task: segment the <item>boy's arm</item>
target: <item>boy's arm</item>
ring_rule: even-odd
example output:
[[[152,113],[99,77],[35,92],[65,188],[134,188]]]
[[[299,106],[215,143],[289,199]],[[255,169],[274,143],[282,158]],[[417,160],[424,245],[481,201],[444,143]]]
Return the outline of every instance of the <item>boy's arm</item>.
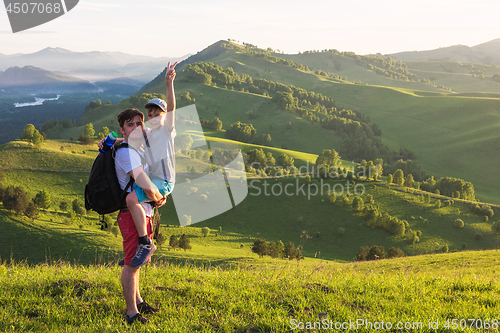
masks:
[[[151,182],[150,178],[146,174],[141,166],[139,166],[128,173],[144,191],[147,197],[153,201],[157,202],[162,200],[163,198],[155,184]]]
[[[171,67],[169,61],[165,77],[166,89],[167,107],[166,124],[171,132],[174,127],[174,120],[176,104],[174,88],[173,82],[176,75],[175,71],[176,61]]]

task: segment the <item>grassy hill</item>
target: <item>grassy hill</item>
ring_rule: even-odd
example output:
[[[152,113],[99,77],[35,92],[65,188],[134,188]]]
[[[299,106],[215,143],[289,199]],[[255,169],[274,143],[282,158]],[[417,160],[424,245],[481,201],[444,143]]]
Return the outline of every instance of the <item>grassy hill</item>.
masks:
[[[164,332],[288,332],[292,330],[308,328],[338,330],[352,328],[360,332],[373,332],[375,327],[403,331],[453,331],[470,332],[487,329],[497,330],[499,314],[498,251],[481,251],[396,259],[365,263],[352,263],[340,264],[313,259],[306,263],[271,261],[258,265],[242,260],[215,267],[209,264],[202,265],[189,261],[180,264],[170,260],[161,260],[143,270],[141,276],[143,295],[148,302],[160,308],[159,314],[148,316],[150,322],[140,329],[147,331],[160,330]],[[127,329],[123,316],[123,303],[119,281],[120,270],[116,266],[98,265],[87,266],[53,262],[34,267],[6,260],[0,267],[1,315],[0,329],[4,332],[35,331],[68,332],[110,332]]]
[[[496,188],[500,185],[495,177],[486,176],[493,174],[498,161],[495,154],[487,148],[496,146],[495,132],[500,124],[498,117],[500,104],[499,95],[483,93],[457,94],[440,92],[431,86],[415,82],[405,82],[388,79],[370,72],[362,67],[345,63],[355,61],[350,58],[342,59],[341,68],[354,68],[363,75],[362,79],[369,81],[376,78],[379,85],[357,84],[329,79],[311,72],[302,71],[241,52],[237,49],[219,53],[214,57],[211,53],[204,58],[198,55],[199,59],[210,61],[225,67],[231,66],[238,74],[246,73],[252,77],[289,84],[322,94],[334,99],[338,107],[359,111],[369,116],[382,130],[382,141],[395,151],[405,147],[415,152],[418,161],[428,173],[437,177],[450,176],[464,179],[474,184],[477,196],[480,200],[496,204],[500,202]],[[289,149],[318,154],[324,148],[338,149],[342,137],[282,110],[268,101],[265,97],[186,82],[180,70],[176,87],[178,95],[187,90],[195,100],[201,118],[212,119],[216,114],[226,127],[237,120],[252,123],[259,133],[270,133],[276,146],[286,145]],[[499,84],[489,79],[472,78],[468,68],[456,63],[426,64],[414,63],[409,65],[436,76],[436,80],[455,82],[456,87],[470,87],[469,91],[483,90],[487,92],[497,92]],[[335,69],[335,62],[323,59],[329,54],[313,53],[296,56],[297,62],[309,60],[311,65],[326,64],[325,70]],[[148,86],[148,92],[162,93],[164,89],[160,76]],[[496,70],[491,67],[476,65],[490,75]],[[455,73],[444,72],[440,66],[453,66]],[[259,117],[250,120],[247,111],[255,111]],[[292,121],[292,130],[287,130],[287,124]],[[427,90],[415,90],[416,86]]]
[[[222,214],[197,224],[192,228],[179,228],[179,221],[172,202],[161,208],[163,233],[167,235],[187,233],[196,239],[195,244],[214,247],[210,249],[194,247],[190,254],[194,258],[202,259],[208,253],[219,258],[225,250],[236,256],[242,244],[248,250],[257,236],[272,241],[292,242],[301,246],[305,257],[316,257],[331,260],[352,261],[361,246],[399,247],[408,255],[440,252],[445,245],[451,250],[499,248],[499,238],[491,232],[491,224],[498,219],[495,214],[490,221],[485,222],[483,217],[472,212],[469,205],[457,203],[451,206],[436,206],[436,202],[447,200],[435,198],[425,205],[420,194],[411,190],[401,191],[398,187],[389,188],[380,182],[356,181],[356,189],[351,182],[349,190],[346,180],[314,180],[309,186],[303,177],[259,178],[249,178],[249,193],[245,200],[234,208]],[[3,147],[0,153],[1,160],[10,160],[12,156],[29,156],[41,161],[40,156],[45,156],[43,163],[29,162],[37,168],[30,169],[14,167],[10,164],[4,167],[4,187],[11,185],[22,185],[33,198],[40,190],[46,190],[51,197],[52,207],[33,223],[14,214],[4,213],[3,234],[6,246],[0,254],[3,259],[12,255],[18,260],[28,260],[35,263],[42,261],[48,248],[52,248],[54,258],[75,260],[75,256],[66,257],[66,253],[87,248],[97,249],[95,243],[88,244],[85,240],[64,245],[64,240],[53,249],[49,242],[43,241],[37,245],[37,256],[33,256],[34,250],[17,252],[32,240],[23,237],[19,225],[39,239],[47,239],[46,232],[39,234],[37,230],[59,230],[55,235],[78,233],[76,227],[87,228],[99,238],[104,237],[97,214],[71,218],[58,208],[61,201],[71,202],[76,199],[83,201],[84,187],[87,181],[90,165],[97,153],[96,149],[71,143],[76,153],[57,150],[58,141],[48,141],[42,149],[30,147],[25,143],[17,141]],[[348,196],[348,202],[342,202],[342,196],[355,191],[363,198],[367,205],[377,206],[379,211],[407,221],[406,229],[421,231],[420,242],[412,245],[407,242],[405,236],[394,236],[382,229],[368,227],[366,217],[352,209],[353,196]],[[316,155],[286,151],[296,158],[298,167],[316,159]],[[115,254],[120,251],[119,242],[104,242],[97,250]],[[212,230],[210,237],[200,239],[200,228],[206,226]],[[334,204],[329,203],[328,194],[330,190],[336,191],[339,196]],[[265,146],[266,152],[270,152],[276,157],[285,150]],[[75,170],[65,170],[64,160],[69,159],[69,164],[80,165]],[[462,219],[466,227],[459,229],[454,227],[455,219]],[[188,156],[179,158],[179,169],[183,168],[183,160]],[[243,151],[256,147],[252,145],[244,145]],[[344,166],[352,168],[352,164],[344,161]],[[228,139],[211,138],[224,141]]]

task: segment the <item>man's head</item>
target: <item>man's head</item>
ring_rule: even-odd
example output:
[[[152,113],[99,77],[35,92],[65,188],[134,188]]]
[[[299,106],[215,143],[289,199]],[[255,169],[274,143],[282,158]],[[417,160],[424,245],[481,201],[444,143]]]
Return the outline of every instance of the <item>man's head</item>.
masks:
[[[167,108],[167,103],[161,99],[156,98],[152,99],[145,104],[145,108],[147,109],[147,117],[150,127],[154,130],[164,125]]]
[[[127,109],[121,112],[118,116],[118,121],[120,125],[120,131],[123,135],[124,139],[128,141],[128,138],[131,134],[138,126],[141,130],[135,131],[133,136],[137,136],[142,135],[142,127],[144,122],[144,117],[143,113],[136,109]]]

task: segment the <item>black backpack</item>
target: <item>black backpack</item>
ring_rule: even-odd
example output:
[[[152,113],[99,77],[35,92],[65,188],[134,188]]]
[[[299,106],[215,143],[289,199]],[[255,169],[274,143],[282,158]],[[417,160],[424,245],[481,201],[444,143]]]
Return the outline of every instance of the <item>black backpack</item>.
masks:
[[[117,150],[121,148],[129,148],[128,143],[123,143],[105,152],[104,154],[99,154],[95,160],[91,169],[88,183],[85,187],[85,208],[88,210],[93,210],[102,215],[112,213],[126,207],[126,202],[127,190],[133,185],[134,181],[132,177],[124,190],[121,189],[116,173],[115,166],[115,155]]]

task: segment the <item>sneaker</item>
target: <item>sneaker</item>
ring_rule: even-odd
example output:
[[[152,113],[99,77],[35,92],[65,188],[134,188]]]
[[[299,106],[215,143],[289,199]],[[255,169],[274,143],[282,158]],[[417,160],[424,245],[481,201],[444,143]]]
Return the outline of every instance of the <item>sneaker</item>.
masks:
[[[137,309],[142,313],[147,314],[155,313],[159,311],[159,309],[154,307],[143,301],[143,302],[137,305]]]
[[[125,316],[127,324],[131,325],[133,323],[136,321],[141,322],[139,323],[146,324],[148,321],[148,319],[144,317],[143,317],[141,313],[138,313],[131,317],[128,315]]]
[[[140,244],[138,245],[136,253],[132,259],[130,263],[131,268],[132,267],[140,267],[146,263],[151,256],[152,256],[156,249],[156,247],[152,241],[151,243],[146,245]]]

